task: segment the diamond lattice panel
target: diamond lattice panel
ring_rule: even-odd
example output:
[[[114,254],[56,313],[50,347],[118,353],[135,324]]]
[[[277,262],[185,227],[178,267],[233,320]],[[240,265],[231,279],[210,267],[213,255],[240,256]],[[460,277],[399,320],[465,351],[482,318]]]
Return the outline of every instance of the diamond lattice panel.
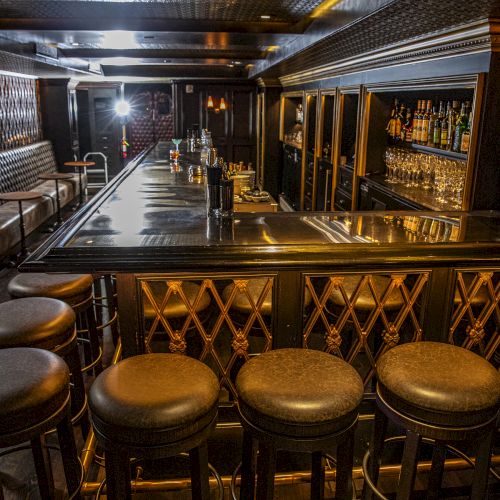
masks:
[[[260,277],[256,279],[235,277],[231,279],[195,279],[183,280],[175,278],[163,279],[145,279],[140,281],[144,320],[144,339],[146,352],[172,352],[183,353],[200,359],[212,368],[219,378],[222,391],[230,398],[236,398],[234,383],[239,368],[252,355],[272,349],[272,334],[271,330],[273,277]]]
[[[499,331],[500,323],[500,273],[491,271],[475,272],[462,272],[457,272],[454,296],[454,306],[449,335],[449,342],[474,351],[498,365],[500,364],[500,335]]]
[[[259,2],[251,2],[247,0],[160,0],[156,1],[146,0],[139,0],[124,2],[109,1],[65,0],[3,0],[2,5],[2,17],[14,18],[77,18],[82,16],[91,17],[114,17],[133,16],[137,18],[158,18],[186,20],[221,20],[241,22],[262,22],[261,15],[270,15],[273,21],[282,22],[296,22],[313,11],[323,0],[267,0]]]
[[[312,302],[305,323],[303,337],[304,347],[323,350],[341,357],[354,366],[359,372],[367,387],[372,382],[376,360],[390,348],[402,342],[417,341],[422,339],[422,331],[420,314],[423,296],[429,276],[428,272],[407,274],[390,274],[311,276],[306,276],[306,288],[311,294]]]

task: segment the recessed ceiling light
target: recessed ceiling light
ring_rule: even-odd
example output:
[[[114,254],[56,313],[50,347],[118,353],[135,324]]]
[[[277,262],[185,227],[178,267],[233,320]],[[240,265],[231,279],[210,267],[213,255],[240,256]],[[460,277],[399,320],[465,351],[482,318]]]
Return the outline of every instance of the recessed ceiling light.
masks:
[[[240,61],[233,61],[233,64],[238,65],[242,64],[241,63]]]
[[[71,45],[74,46],[78,46],[81,45],[77,42],[72,42]]]
[[[261,19],[269,19],[272,17],[269,15],[261,15],[261,17],[260,15]]]
[[[229,64],[227,65],[229,68],[233,68],[234,66],[234,64]]]

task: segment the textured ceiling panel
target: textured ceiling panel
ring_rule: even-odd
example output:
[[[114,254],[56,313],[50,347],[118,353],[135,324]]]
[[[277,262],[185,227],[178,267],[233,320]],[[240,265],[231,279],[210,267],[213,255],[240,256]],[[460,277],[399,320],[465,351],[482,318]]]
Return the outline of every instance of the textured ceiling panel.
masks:
[[[264,75],[274,76],[291,74],[359,55],[376,49],[395,44],[403,40],[417,39],[422,35],[441,31],[454,26],[459,26],[473,21],[500,16],[500,0],[494,0],[417,0],[399,0],[350,26],[322,39],[321,41],[293,56],[293,43],[286,47],[284,51],[278,52],[269,56],[265,63],[256,65],[250,76]],[[291,57],[283,62],[279,60],[285,56],[288,49]]]
[[[183,20],[221,20],[246,22],[261,21],[261,15],[269,15],[274,22],[295,22],[310,14],[323,0],[268,0],[262,1],[240,0],[173,0],[153,1],[149,0],[126,2],[74,0],[1,0],[0,5],[2,12],[2,17],[15,18],[57,18],[104,17],[108,18],[128,16],[135,16],[145,18],[159,18]]]

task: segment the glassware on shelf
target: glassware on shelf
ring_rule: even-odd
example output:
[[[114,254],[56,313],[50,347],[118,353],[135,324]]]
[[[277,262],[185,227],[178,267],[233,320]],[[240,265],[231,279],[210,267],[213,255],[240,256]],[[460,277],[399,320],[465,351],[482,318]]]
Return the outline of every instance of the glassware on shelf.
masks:
[[[175,138],[173,139],[172,140],[172,141],[176,147],[177,152],[179,150],[179,146],[182,141],[183,140],[179,138]]]

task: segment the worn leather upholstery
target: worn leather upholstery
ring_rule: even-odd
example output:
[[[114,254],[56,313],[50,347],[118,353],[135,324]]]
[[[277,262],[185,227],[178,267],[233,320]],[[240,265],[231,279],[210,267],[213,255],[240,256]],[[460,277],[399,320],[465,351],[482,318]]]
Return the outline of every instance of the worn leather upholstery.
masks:
[[[127,358],[107,369],[97,377],[90,391],[89,400],[94,428],[98,434],[114,442],[127,444],[133,446],[158,446],[176,442],[194,434],[208,426],[216,416],[219,391],[219,384],[217,378],[211,369],[196,359],[176,354],[154,353]]]
[[[178,294],[171,294],[169,299],[163,310],[163,316],[169,319],[186,317],[189,312],[185,304]],[[163,282],[150,282],[149,284],[156,304],[160,307],[167,292],[167,285]],[[192,282],[186,281],[182,283],[183,291],[190,304],[193,305],[200,290],[200,286]],[[208,292],[204,291],[200,300],[194,310],[198,313],[203,311],[210,305],[210,296]],[[143,301],[144,313],[145,319],[151,319],[155,317],[156,313],[149,299],[145,296]]]
[[[88,298],[91,294],[93,281],[92,275],[86,274],[58,274],[36,273],[21,273],[14,277],[8,284],[8,291],[11,297],[15,298],[32,297],[48,297],[61,300],[73,306]]]
[[[401,413],[424,422],[453,426],[472,425],[486,421],[494,416],[500,405],[500,375],[488,361],[465,349],[448,344],[428,341],[404,344],[391,349],[380,358],[376,366],[378,385],[377,390],[385,402]]]
[[[367,283],[363,288],[356,301],[354,307],[357,310],[368,313],[376,307],[376,303]],[[384,310],[391,311],[400,309],[404,304],[403,298],[399,289],[394,288],[384,306]],[[343,277],[343,286],[349,299],[353,296],[355,290],[361,280],[361,276],[357,275],[347,275]],[[371,275],[378,298],[381,299],[390,282],[390,278],[385,276],[377,275]],[[340,289],[335,288],[332,292],[329,298],[335,306],[344,308],[346,304]]]
[[[42,141],[37,143],[6,151],[0,151],[0,192],[25,191],[34,191],[42,193],[44,196],[38,200],[23,202],[23,215],[26,228],[26,236],[56,212],[55,181],[42,181],[38,179],[39,174],[57,172],[57,165],[52,146],[51,141]],[[18,203],[9,202],[0,204],[0,255],[4,255],[20,241]],[[65,206],[79,193],[78,174],[72,179],[65,181],[59,181],[59,193],[61,206]],[[82,184],[86,186],[86,176],[82,177]]]
[[[23,347],[22,348],[0,349],[0,434],[11,434],[38,425],[50,417],[64,406],[69,396],[69,369],[61,357],[49,351]]]
[[[357,371],[344,361],[330,354],[313,350],[288,348],[270,351],[253,358],[242,367],[237,377],[236,386],[238,393],[240,410],[244,418],[258,427],[273,432],[293,436],[320,436],[335,432],[348,426],[356,417],[363,395],[363,383]]]
[[[247,291],[255,305],[260,297],[264,288],[267,284],[268,278],[253,278],[248,280]],[[243,314],[251,314],[253,310],[250,302],[245,292],[238,290],[232,304],[231,308]],[[270,316],[272,313],[272,287],[267,294],[261,306],[260,311],[263,316]],[[226,304],[235,286],[233,282],[223,289],[222,298]],[[304,297],[305,306],[308,306],[311,302],[312,298],[308,289],[306,289]]]
[[[59,345],[65,344],[76,335],[74,326],[76,319],[73,309],[65,303],[55,299],[38,297],[24,298],[8,301],[0,304],[0,348],[19,347],[34,347],[56,351]]]

